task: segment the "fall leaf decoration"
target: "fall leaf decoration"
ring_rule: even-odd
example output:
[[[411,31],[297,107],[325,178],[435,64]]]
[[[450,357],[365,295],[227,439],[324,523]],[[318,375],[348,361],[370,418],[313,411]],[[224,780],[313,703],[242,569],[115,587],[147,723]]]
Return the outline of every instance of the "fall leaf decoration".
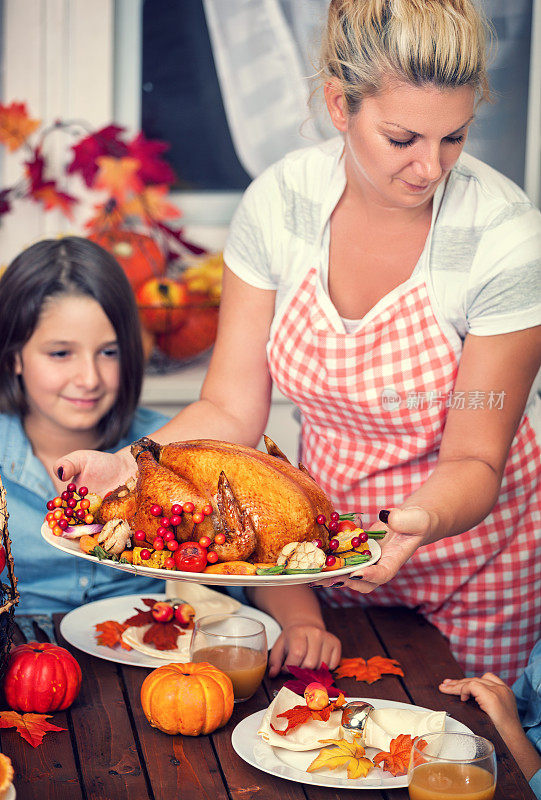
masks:
[[[150,626],[143,636],[143,642],[152,645],[159,651],[176,649],[178,637],[186,632],[179,626],[172,621],[166,622],[155,622],[151,609],[157,601],[151,598],[142,598],[142,602],[149,608],[145,610],[135,607],[136,614],[127,619],[122,623],[112,620],[96,624],[95,627],[98,632],[97,638],[98,644],[113,648],[120,644],[122,648],[129,650],[133,649],[122,640],[122,633],[129,627],[137,627]],[[193,623],[188,629],[193,628]]]
[[[340,767],[347,766],[347,774],[348,778],[353,779],[364,777],[369,773],[374,766],[373,762],[369,759],[365,757],[365,750],[360,741],[360,736],[354,736],[352,743],[345,739],[338,739],[322,740],[322,744],[330,744],[334,747],[327,747],[322,749],[319,754],[307,768],[306,772],[312,772],[319,769],[328,769],[332,770]]]
[[[390,773],[394,776],[403,775],[407,773],[413,742],[411,735],[401,734],[391,740],[389,747],[389,752],[381,751],[374,756],[374,765],[382,765],[382,769]],[[417,746],[420,749],[426,747],[426,741],[420,740]]]
[[[95,627],[98,632],[96,636],[98,645],[113,648],[117,645],[120,644],[122,648],[129,651],[133,648],[122,640],[122,633],[127,629],[128,625],[113,620],[109,620],[102,623],[95,624]]]
[[[341,660],[335,672],[337,678],[353,677],[358,681],[363,681],[370,684],[380,679],[383,674],[392,674],[404,676],[403,672],[398,661],[394,659],[386,658],[379,656],[375,656],[366,660],[362,658],[346,658]]]
[[[32,713],[21,714],[14,711],[4,711],[0,713],[0,728],[6,728],[15,727],[22,737],[33,747],[39,746],[42,742],[44,736],[48,733],[54,731],[63,731],[68,729],[59,727],[46,721],[51,715]]]
[[[154,645],[157,650],[163,651],[176,649],[178,636],[186,633],[178,626],[170,621],[166,623],[153,623],[149,629],[144,633],[143,640],[144,643]]]
[[[12,152],[18,149],[26,140],[40,125],[40,120],[32,119],[29,115],[25,103],[13,102],[9,105],[0,104],[0,141],[4,143],[8,148]]]
[[[320,682],[327,690],[329,697],[338,697],[339,691],[334,684],[334,679],[325,662],[322,662],[318,669],[310,669],[302,668],[287,664],[285,668],[297,679],[295,680],[288,680],[283,686],[302,696],[306,687],[313,682]]]
[[[285,717],[287,720],[287,727],[282,731],[275,728],[271,722],[270,726],[273,731],[279,735],[285,736],[290,731],[311,719],[326,722],[328,721],[332,712],[342,707],[345,703],[345,696],[340,692],[338,698],[321,710],[312,710],[306,705],[298,705],[277,715],[277,717]]]

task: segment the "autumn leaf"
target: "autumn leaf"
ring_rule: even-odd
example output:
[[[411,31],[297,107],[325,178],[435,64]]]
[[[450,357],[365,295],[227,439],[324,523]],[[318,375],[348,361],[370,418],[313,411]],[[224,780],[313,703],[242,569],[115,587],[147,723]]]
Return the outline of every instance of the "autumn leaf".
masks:
[[[143,643],[154,645],[157,650],[163,651],[176,649],[177,645],[177,640],[179,635],[184,635],[184,631],[178,626],[172,622],[162,623],[154,622],[144,634],[143,639]]]
[[[332,712],[342,707],[345,703],[345,696],[340,692],[338,698],[321,710],[317,710],[309,709],[307,705],[298,705],[277,715],[277,718],[284,717],[287,719],[287,727],[282,731],[278,730],[271,724],[270,726],[275,733],[285,736],[291,730],[306,722],[310,719],[327,722]]]
[[[139,133],[128,145],[129,155],[139,161],[138,177],[146,185],[173,184],[176,179],[175,173],[169,165],[160,158],[161,154],[168,150],[170,145],[162,141],[146,139],[143,133]]]
[[[99,170],[94,183],[94,187],[98,189],[103,189],[110,193],[115,198],[123,199],[127,193],[132,192],[138,193],[142,191],[143,185],[137,174],[139,167],[139,160],[128,157],[116,158],[106,156],[99,156],[96,160]]]
[[[129,650],[133,649],[122,639],[122,633],[127,629],[128,625],[113,620],[109,620],[102,623],[95,624],[95,627],[98,632],[96,637],[98,645],[113,648],[120,644],[123,649]]]
[[[94,204],[95,215],[85,222],[85,228],[89,229],[92,233],[101,233],[121,229],[125,221],[126,215],[123,204],[118,202],[113,197],[103,203]]]
[[[326,689],[329,697],[338,697],[339,691],[334,684],[334,679],[325,662],[322,662],[319,668],[314,670],[298,667],[291,665],[286,665],[286,669],[298,680],[290,680],[285,683],[284,686],[297,694],[302,696],[307,685],[313,682],[320,682]]]
[[[31,160],[24,162],[25,171],[30,183],[30,193],[32,193],[40,188],[44,185],[44,181],[43,172],[44,174],[45,161],[41,153],[40,148],[36,148],[32,153],[33,157]]]
[[[22,737],[35,748],[42,743],[43,738],[48,732],[55,731],[63,731],[67,729],[56,726],[45,721],[52,716],[50,715],[31,713],[26,713],[22,715],[14,711],[4,711],[0,713],[0,728],[6,728],[15,727]]]
[[[43,184],[38,188],[31,191],[31,196],[35,201],[43,203],[45,210],[58,209],[66,216],[71,219],[73,218],[72,205],[78,202],[76,198],[66,193],[59,191],[52,180]]]
[[[168,219],[179,218],[182,214],[178,207],[173,204],[166,201],[166,196],[169,190],[167,185],[148,187],[139,193],[131,196],[123,205],[123,211],[126,216],[138,216],[144,221],[151,224],[157,221],[162,221]]]
[[[12,152],[18,149],[26,140],[40,125],[40,120],[32,119],[29,115],[25,103],[13,102],[9,105],[0,104],[0,141],[4,143],[8,148]]]
[[[312,772],[319,769],[328,769],[332,770],[340,767],[347,766],[347,772],[348,778],[353,779],[364,777],[370,772],[374,765],[371,760],[365,757],[365,750],[360,741],[360,737],[354,736],[352,743],[344,739],[338,739],[322,740],[322,744],[331,744],[333,747],[322,749],[319,754],[307,768],[306,772]]]
[[[102,156],[111,156],[118,159],[128,155],[128,147],[122,140],[119,135],[125,131],[122,127],[115,125],[109,125],[84,138],[71,148],[75,157],[67,169],[67,174],[79,173],[88,187],[92,187],[96,176],[99,171],[97,159]]]
[[[403,775],[407,773],[410,756],[413,743],[411,735],[401,734],[391,740],[389,747],[389,752],[381,751],[374,756],[374,765],[382,765],[382,769],[390,773],[394,776]],[[420,749],[426,747],[426,741],[420,740],[417,745]]]
[[[11,209],[11,205],[9,196],[11,192],[11,189],[7,189],[0,191],[0,218],[4,214],[8,213]]]
[[[370,684],[381,678],[382,674],[392,674],[405,676],[397,660],[376,656],[365,661],[363,658],[346,658],[341,660],[335,672],[337,678],[353,677],[358,681],[364,681]]]
[[[134,609],[137,613],[137,614],[125,620],[124,619],[124,624],[128,626],[141,627],[155,622],[151,612],[152,608],[157,601],[150,598],[142,598],[142,602],[150,608],[146,611],[141,610],[136,607]]]

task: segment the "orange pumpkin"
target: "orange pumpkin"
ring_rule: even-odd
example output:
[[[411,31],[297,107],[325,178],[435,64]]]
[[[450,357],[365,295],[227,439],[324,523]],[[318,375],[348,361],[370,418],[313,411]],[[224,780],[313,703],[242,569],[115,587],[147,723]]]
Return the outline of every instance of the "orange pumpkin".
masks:
[[[229,677],[223,672],[208,662],[198,663],[171,663],[157,668],[146,677],[141,688],[141,701],[144,714],[152,726],[166,733],[174,735],[179,734],[193,736],[210,733],[226,724],[232,715],[234,703],[233,685]]]
[[[122,267],[135,291],[150,278],[164,275],[166,267],[164,255],[154,240],[150,237],[133,231],[115,228],[92,234],[88,238],[112,254]]]

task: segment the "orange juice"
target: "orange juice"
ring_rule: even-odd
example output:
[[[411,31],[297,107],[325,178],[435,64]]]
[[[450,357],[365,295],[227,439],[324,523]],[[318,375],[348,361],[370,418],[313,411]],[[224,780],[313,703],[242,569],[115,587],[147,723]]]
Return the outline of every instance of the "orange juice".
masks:
[[[261,683],[267,664],[267,654],[247,647],[232,645],[224,645],[213,647],[200,648],[191,655],[192,661],[197,662],[205,661],[211,663],[229,676],[233,684],[235,700],[245,700],[253,695]]]
[[[495,777],[486,770],[471,764],[443,763],[431,763],[421,765],[415,768],[408,788],[410,800],[492,800],[495,792]]]

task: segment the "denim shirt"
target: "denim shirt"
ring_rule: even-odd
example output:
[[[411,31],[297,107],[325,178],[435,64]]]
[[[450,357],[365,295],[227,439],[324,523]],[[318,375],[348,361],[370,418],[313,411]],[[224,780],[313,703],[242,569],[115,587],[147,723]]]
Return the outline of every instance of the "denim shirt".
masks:
[[[47,511],[46,502],[56,496],[57,492],[43,464],[33,453],[31,445],[17,416],[0,413],[0,472],[5,489],[9,519],[8,525],[20,598],[16,613],[39,613],[68,612],[82,604],[107,597],[150,592],[165,592],[165,583],[161,580],[137,576],[60,552],[45,542],[40,532]],[[127,435],[109,452],[113,452],[162,426],[167,418],[161,414],[139,407]]]
[[[519,716],[527,737],[541,754],[541,639],[539,639],[531,652],[528,664],[523,674],[517,679],[512,688],[516,699]],[[530,780],[530,786],[537,798],[541,800],[541,770],[538,770]]]

